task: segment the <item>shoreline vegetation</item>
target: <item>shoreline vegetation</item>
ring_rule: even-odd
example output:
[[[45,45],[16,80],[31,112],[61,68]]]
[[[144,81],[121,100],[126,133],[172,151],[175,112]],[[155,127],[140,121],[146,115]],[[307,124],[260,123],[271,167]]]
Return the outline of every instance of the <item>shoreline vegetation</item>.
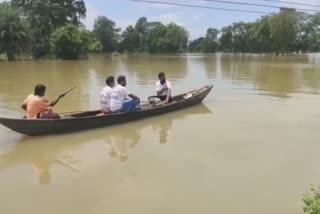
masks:
[[[305,214],[320,214],[320,189],[319,187],[317,188],[313,186],[311,186],[308,193],[303,197],[303,203],[304,205],[303,210]]]
[[[139,18],[135,25],[130,25],[122,30],[116,26],[115,22],[104,16],[98,16],[95,20],[94,27],[92,31],[86,29],[82,22],[86,15],[86,8],[84,0],[60,0],[56,1],[44,0],[13,0],[0,3],[0,60],[23,60],[25,56],[35,59],[81,59],[86,57],[88,53],[167,53],[214,53],[218,52],[231,53],[274,53],[279,56],[288,53],[304,53],[320,51],[320,13],[310,14],[287,8],[280,9],[278,13],[263,16],[254,22],[236,22],[219,30],[214,28],[208,28],[205,36],[193,40],[189,40],[189,33],[185,28],[174,23],[164,24],[157,22],[148,22],[146,17]]]

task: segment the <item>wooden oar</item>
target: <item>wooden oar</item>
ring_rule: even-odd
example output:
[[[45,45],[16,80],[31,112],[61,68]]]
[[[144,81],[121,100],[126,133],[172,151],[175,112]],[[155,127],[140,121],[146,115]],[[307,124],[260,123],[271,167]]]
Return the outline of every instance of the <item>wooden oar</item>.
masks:
[[[61,94],[55,99],[50,102],[51,104],[49,105],[53,106],[57,104],[59,100],[69,93],[70,92],[76,88],[76,86],[75,86],[71,88]]]

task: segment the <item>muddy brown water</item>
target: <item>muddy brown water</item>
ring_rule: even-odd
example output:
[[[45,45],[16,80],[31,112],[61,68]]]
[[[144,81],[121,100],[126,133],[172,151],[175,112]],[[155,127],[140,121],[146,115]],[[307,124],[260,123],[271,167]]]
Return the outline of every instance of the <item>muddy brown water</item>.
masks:
[[[114,58],[109,55],[90,56],[89,60],[71,61],[48,61],[0,62],[0,117],[20,117],[23,113],[19,108],[24,98],[32,92],[35,84],[42,83],[47,84],[47,98],[51,98],[76,84],[76,89],[68,95],[54,109],[61,112],[95,109],[99,107],[99,93],[104,84],[106,76],[123,74],[127,76],[129,90],[143,98],[153,94],[158,72],[166,72],[173,85],[173,93],[177,94],[214,82],[215,88],[202,104],[182,111],[113,127],[56,136],[28,137],[16,133],[0,126],[0,213],[55,214],[151,213],[176,213],[271,214],[285,214],[302,213],[301,198],[310,184],[320,185],[320,171],[318,166],[320,161],[320,55],[315,54],[296,56],[277,57],[270,55],[217,54],[213,55],[190,54],[186,55],[132,55]]]

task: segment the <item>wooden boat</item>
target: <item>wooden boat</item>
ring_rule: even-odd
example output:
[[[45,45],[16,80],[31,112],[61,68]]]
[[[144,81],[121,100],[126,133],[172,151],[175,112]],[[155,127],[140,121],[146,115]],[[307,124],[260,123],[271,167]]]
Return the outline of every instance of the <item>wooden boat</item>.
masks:
[[[62,119],[32,119],[34,120],[25,119],[0,118],[0,124],[10,129],[19,133],[31,136],[65,133],[97,128],[104,127],[127,122],[141,119],[174,111],[186,108],[201,103],[214,86],[206,86],[199,89],[182,94],[173,97],[173,101],[167,105],[160,102],[152,104],[146,103],[142,105],[140,110],[134,112],[124,113],[115,113],[99,116],[100,110],[94,111],[89,111],[74,113],[62,114]]]

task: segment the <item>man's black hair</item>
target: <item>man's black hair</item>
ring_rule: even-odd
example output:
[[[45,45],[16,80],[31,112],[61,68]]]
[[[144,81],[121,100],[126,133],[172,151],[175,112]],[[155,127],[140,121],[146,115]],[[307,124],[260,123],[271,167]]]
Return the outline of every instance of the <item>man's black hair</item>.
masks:
[[[43,96],[44,95],[46,90],[46,86],[42,85],[43,84],[39,84],[35,86],[34,95]]]
[[[124,75],[119,75],[121,76],[118,76],[117,80],[118,84],[120,84],[127,79],[126,78]]]
[[[106,83],[109,87],[111,84],[112,82],[113,84],[115,79],[114,76],[109,76],[108,78],[107,76]]]
[[[162,77],[165,77],[165,73],[164,72],[160,72],[158,75],[159,79]]]

